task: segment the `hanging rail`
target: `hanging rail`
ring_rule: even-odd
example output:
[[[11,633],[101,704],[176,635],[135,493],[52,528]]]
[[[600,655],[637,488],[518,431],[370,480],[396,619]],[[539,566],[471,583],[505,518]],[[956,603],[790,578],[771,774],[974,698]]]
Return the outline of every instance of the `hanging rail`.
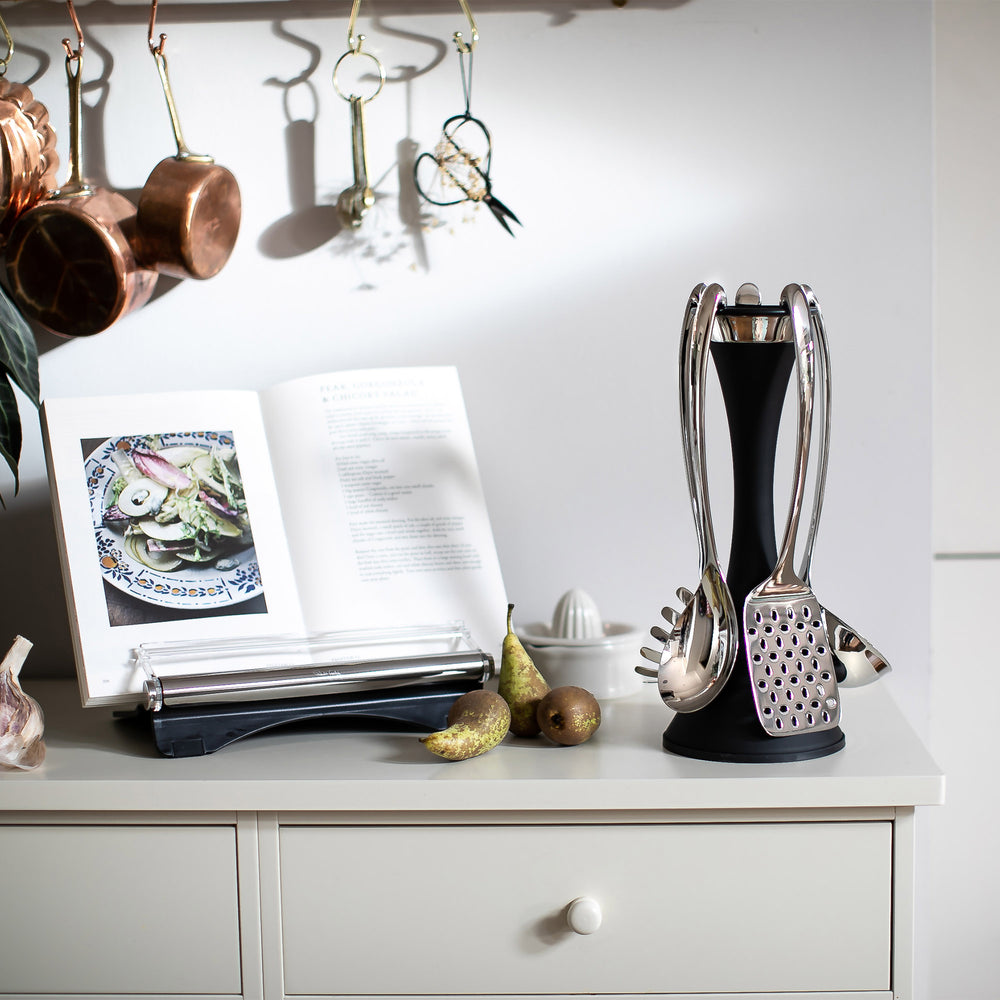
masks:
[[[327,0],[208,0],[203,2],[173,4],[165,20],[173,24],[210,24],[307,19],[333,20],[347,16],[353,0],[332,3]],[[555,27],[567,21],[566,16],[618,9],[615,0],[529,0],[523,3],[510,0],[475,0],[478,14],[538,14],[550,19]],[[89,26],[140,24],[148,20],[148,0],[92,0],[78,5]],[[60,0],[19,0],[16,4],[6,5],[6,12],[16,32],[26,28],[65,24],[65,3]],[[455,0],[378,0],[375,13],[380,18],[455,14]],[[628,0],[627,10],[669,10],[679,6],[687,0]]]

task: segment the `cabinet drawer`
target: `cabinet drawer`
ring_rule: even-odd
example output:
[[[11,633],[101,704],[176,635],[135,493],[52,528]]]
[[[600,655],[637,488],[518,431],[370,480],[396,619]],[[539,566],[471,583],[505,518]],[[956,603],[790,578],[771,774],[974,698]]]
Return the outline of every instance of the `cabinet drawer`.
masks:
[[[3,859],[3,887],[0,911],[0,993],[195,993],[237,994],[241,991],[235,833],[233,827],[135,826],[0,826],[0,855]]]
[[[486,994],[840,991],[888,990],[890,983],[891,899],[891,822],[856,822],[586,826],[438,827],[280,827],[281,906],[285,994]],[[601,907],[601,926],[591,934],[576,933],[567,924],[567,904],[579,897],[589,897]]]

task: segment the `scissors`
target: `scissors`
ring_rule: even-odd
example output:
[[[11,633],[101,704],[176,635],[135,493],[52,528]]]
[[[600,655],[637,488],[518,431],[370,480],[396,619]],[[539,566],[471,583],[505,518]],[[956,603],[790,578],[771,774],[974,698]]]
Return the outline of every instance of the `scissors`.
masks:
[[[448,118],[443,124],[440,137],[433,152],[423,152],[414,162],[414,181],[418,191],[425,200],[437,206],[448,206],[470,201],[485,204],[497,220],[510,235],[514,235],[508,220],[522,226],[516,215],[493,194],[490,173],[493,148],[491,133],[483,121],[471,114],[470,105],[472,49],[463,52],[460,47],[459,54],[465,100],[465,112]],[[437,182],[442,192],[440,196],[430,195],[429,190]],[[421,185],[421,166],[426,183]],[[428,163],[434,163],[433,172],[428,171]],[[460,194],[456,197],[448,196],[455,190]],[[468,73],[466,69],[466,59],[469,63]]]

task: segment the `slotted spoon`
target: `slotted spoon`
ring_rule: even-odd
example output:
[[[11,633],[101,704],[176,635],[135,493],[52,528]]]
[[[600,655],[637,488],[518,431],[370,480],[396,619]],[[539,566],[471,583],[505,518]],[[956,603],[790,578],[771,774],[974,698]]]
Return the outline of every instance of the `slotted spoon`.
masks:
[[[680,355],[680,403],[683,450],[701,563],[701,577],[695,592],[682,591],[688,600],[677,616],[667,607],[662,614],[672,629],[668,632],[655,625],[650,634],[665,645],[661,654],[644,647],[641,654],[655,662],[658,658],[657,681],[660,696],[667,706],[679,712],[695,712],[715,699],[732,673],[738,647],[739,621],[731,594],[720,569],[708,493],[705,438],[705,400],[710,338],[719,308],[726,303],[722,286],[702,284],[693,290],[682,328]]]

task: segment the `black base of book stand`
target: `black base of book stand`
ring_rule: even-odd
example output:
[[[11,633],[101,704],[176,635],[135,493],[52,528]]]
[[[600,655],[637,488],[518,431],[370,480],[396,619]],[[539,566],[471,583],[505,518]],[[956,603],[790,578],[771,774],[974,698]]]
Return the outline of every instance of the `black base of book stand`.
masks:
[[[351,717],[409,723],[430,731],[444,728],[449,710],[459,696],[482,686],[481,681],[469,678],[441,683],[334,694],[305,698],[178,706],[165,706],[156,712],[148,712],[157,748],[165,757],[192,757],[212,753],[241,738],[286,724],[327,719]]]
[[[733,495],[733,533],[726,579],[740,617],[747,594],[770,575],[777,560],[773,492],[775,455],[781,412],[789,377],[796,360],[792,343],[712,342],[711,351],[720,382],[730,430],[734,478]],[[692,713],[677,713],[663,735],[663,748],[675,754],[700,759],[746,763],[768,763],[797,761],[829,755],[845,747],[845,738],[841,728],[776,737],[766,734],[757,717],[749,667],[742,641],[732,675],[719,695],[703,709]]]

